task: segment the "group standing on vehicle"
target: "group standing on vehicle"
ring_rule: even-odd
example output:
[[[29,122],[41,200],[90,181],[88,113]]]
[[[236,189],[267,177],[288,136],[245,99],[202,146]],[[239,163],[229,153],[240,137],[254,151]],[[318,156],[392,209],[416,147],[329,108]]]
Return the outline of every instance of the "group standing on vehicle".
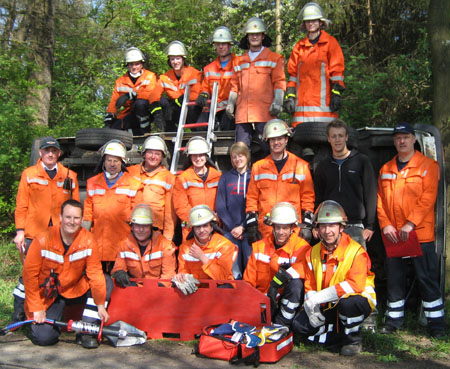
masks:
[[[344,57],[338,42],[323,29],[330,23],[319,4],[309,2],[301,9],[300,16],[306,36],[295,45],[287,65],[289,77],[286,82],[284,57],[269,49],[271,42],[266,25],[258,18],[248,19],[239,45],[247,51],[239,57],[231,52],[234,40],[227,26],[218,27],[210,38],[219,57],[200,71],[186,63],[187,49],[180,41],[172,41],[166,49],[170,70],[159,77],[144,68],[145,55],[138,48],[129,48],[124,55],[128,72],[117,80],[105,119],[105,125],[142,134],[151,132],[151,122],[159,130],[174,131],[178,122],[186,86],[190,88],[187,122],[206,120],[213,83],[219,83],[216,117],[220,130],[235,129],[235,143],[230,149],[231,171],[222,174],[211,160],[211,144],[200,135],[192,137],[186,145],[186,168],[176,176],[164,166],[171,156],[162,137],[150,135],[143,144],[142,163],[126,168],[126,146],[118,140],[108,141],[102,148],[96,175],[88,180],[84,209],[79,201],[77,175],[57,162],[61,152],[58,141],[50,136],[41,141],[39,162],[23,172],[17,197],[15,244],[25,259],[23,277],[14,291],[14,322],[23,319],[25,314],[37,323],[33,328],[33,342],[42,345],[57,343],[59,331],[45,323],[45,318],[60,319],[65,303],[82,296],[86,298],[86,319],[108,320],[107,304],[112,288],[111,275],[119,289],[134,285],[130,278],[169,279],[185,296],[196,292],[200,279],[230,280],[242,279],[270,297],[273,322],[287,327],[306,340],[341,346],[341,354],[351,356],[361,352],[361,325],[376,307],[374,276],[365,244],[373,235],[377,211],[381,232],[391,243],[406,242],[412,232],[416,232],[423,254],[412,260],[421,289],[423,308],[432,337],[445,336],[444,303],[439,290],[436,253],[434,249],[434,212],[439,174],[438,163],[414,150],[414,130],[408,123],[395,126],[393,137],[398,155],[382,167],[378,182],[378,203],[376,176],[368,158],[348,145],[348,127],[338,116],[344,86]],[[287,149],[292,129],[304,122],[326,122],[331,154],[322,160],[311,174],[309,163]],[[380,332],[389,334],[402,327],[404,317],[406,272],[403,258],[387,258],[388,294],[386,323]],[[252,163],[250,148],[254,133],[258,136],[262,158]],[[182,239],[179,248],[173,243],[177,222],[182,226]],[[82,336],[79,343],[88,348],[97,347],[92,336]],[[279,117],[283,110],[292,115],[291,127]]]

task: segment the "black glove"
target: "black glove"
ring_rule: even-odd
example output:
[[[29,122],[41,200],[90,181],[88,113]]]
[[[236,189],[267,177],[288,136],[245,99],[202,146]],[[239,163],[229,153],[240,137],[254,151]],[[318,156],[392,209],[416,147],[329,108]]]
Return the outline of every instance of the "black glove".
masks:
[[[202,107],[202,108],[206,106],[207,105],[207,101],[209,97],[209,95],[207,93],[203,92],[202,94],[201,92],[196,100],[196,105]]]
[[[44,287],[44,295],[45,299],[47,299],[56,298],[61,292],[61,287],[60,283],[58,279],[58,274],[54,273],[52,269],[49,277],[47,277],[43,283],[39,285],[40,288]]]
[[[179,107],[181,108],[182,104],[183,104],[184,96],[185,95],[181,95],[181,96],[174,100],[175,104]]]
[[[291,115],[295,112],[296,89],[293,87],[288,87],[286,91],[285,99],[284,104],[284,108],[287,113]]]
[[[312,231],[314,214],[310,211],[304,210],[306,211],[302,211],[302,224],[300,234],[300,236],[304,239],[309,243],[311,242],[312,238]]]
[[[292,276],[286,271],[292,266],[289,264],[282,264],[270,283],[270,286],[277,289],[281,288],[292,279]]]
[[[104,119],[104,123],[105,127],[111,127],[113,122],[114,121],[116,117],[114,113],[112,113],[108,112],[107,114],[106,112]]]
[[[261,234],[258,230],[258,214],[255,212],[250,212],[246,214],[245,226],[247,234],[248,242],[249,240],[250,245],[255,242],[261,239],[262,238]]]
[[[159,101],[156,101],[151,104],[150,105],[149,109],[150,113],[153,117],[153,122],[157,129],[161,132],[163,132],[165,128],[165,121],[164,117],[163,110]]]
[[[277,314],[278,308],[278,303],[276,299],[276,297],[278,293],[278,287],[274,287],[271,283],[270,286],[268,290],[267,295],[269,297],[270,301],[271,312],[272,322]]]
[[[344,87],[337,83],[335,83],[332,87],[331,93],[330,108],[331,112],[335,112],[339,110],[341,106],[341,94],[345,89]]]
[[[118,270],[112,274],[112,278],[114,278],[116,283],[119,287],[124,288],[131,285],[130,279],[128,273],[123,270]]]

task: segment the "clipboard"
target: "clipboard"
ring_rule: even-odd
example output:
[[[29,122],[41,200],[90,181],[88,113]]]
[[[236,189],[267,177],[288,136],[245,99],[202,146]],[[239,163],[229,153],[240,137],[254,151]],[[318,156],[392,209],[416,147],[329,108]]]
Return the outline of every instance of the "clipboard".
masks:
[[[396,244],[392,242],[381,232],[383,241],[385,248],[387,257],[390,258],[398,257],[402,258],[417,257],[423,255],[419,240],[418,239],[416,231],[412,230],[409,234],[409,237],[407,241],[401,241],[400,238]]]

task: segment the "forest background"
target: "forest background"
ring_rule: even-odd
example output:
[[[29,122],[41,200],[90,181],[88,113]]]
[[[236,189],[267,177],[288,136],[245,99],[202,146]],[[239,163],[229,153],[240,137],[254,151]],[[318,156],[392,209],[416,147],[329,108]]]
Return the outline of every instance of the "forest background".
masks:
[[[243,28],[248,17],[257,16],[265,21],[274,44],[272,48],[288,58],[295,43],[305,35],[300,31],[299,10],[308,1],[288,0],[265,1],[259,0],[0,0],[0,236],[9,237],[14,229],[13,217],[17,187],[21,172],[29,163],[29,155],[32,139],[43,135],[72,136],[81,128],[103,127],[103,118],[116,78],[125,72],[123,53],[127,47],[137,46],[149,57],[146,67],[159,75],[169,70],[164,49],[171,40],[180,40],[186,45],[188,52],[187,61],[199,70],[216,58],[214,47],[208,42],[213,30],[220,25],[229,26],[237,42],[243,35]],[[326,15],[334,23],[326,30],[339,40],[345,55],[345,90],[340,116],[353,127],[372,126],[392,126],[398,122],[427,123],[439,126],[448,157],[450,150],[450,0],[319,0]],[[236,45],[232,52],[242,54]],[[450,172],[447,167],[447,180]]]

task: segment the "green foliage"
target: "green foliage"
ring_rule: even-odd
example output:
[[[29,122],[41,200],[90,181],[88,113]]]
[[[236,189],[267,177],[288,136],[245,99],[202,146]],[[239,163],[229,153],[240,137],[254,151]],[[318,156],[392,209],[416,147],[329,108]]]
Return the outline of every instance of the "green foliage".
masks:
[[[13,303],[12,292],[18,281],[18,277],[20,276],[22,268],[18,255],[17,249],[13,243],[8,243],[4,241],[0,241],[0,324],[2,325],[8,322],[13,311],[12,301]]]

